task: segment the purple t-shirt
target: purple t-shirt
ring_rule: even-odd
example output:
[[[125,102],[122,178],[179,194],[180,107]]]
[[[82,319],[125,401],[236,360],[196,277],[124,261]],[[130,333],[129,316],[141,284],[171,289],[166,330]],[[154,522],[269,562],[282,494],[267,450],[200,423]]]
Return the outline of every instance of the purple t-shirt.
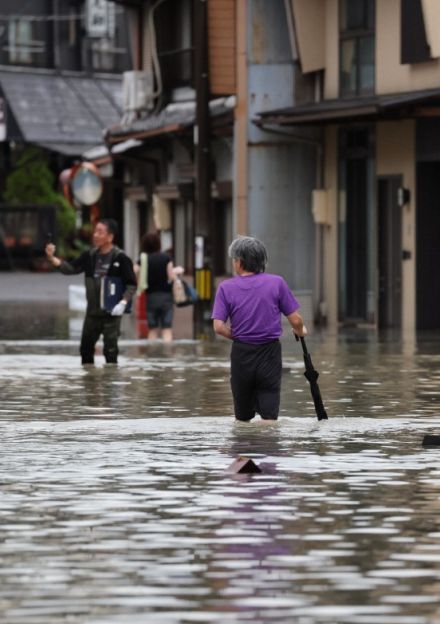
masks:
[[[230,318],[233,339],[242,342],[254,344],[261,344],[278,338],[282,335],[281,314],[288,316],[299,308],[299,304],[283,278],[277,275],[261,273],[244,276],[237,276],[226,280],[220,283],[216,294],[211,318],[226,322]]]

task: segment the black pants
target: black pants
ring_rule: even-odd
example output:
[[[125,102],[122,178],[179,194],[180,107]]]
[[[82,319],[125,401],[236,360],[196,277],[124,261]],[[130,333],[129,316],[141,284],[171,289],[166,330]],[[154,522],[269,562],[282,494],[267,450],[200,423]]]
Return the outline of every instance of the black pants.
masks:
[[[118,349],[118,340],[120,332],[121,316],[111,316],[110,314],[93,316],[86,314],[82,330],[80,352],[83,364],[94,364],[94,358],[95,346],[101,334],[103,335],[104,347],[103,352],[107,363],[117,363]]]
[[[262,345],[256,345],[234,342],[231,351],[231,386],[234,402],[235,415],[238,420],[249,421],[254,417],[256,412],[264,419],[277,420],[279,411],[282,367],[281,346],[280,341],[276,340]]]

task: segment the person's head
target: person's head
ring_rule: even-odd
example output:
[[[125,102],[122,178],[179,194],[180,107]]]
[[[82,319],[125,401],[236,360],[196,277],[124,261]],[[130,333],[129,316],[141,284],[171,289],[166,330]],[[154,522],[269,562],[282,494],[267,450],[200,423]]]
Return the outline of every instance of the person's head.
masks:
[[[232,259],[232,260],[240,263],[240,268],[245,271],[251,273],[260,273],[264,272],[268,260],[265,246],[261,241],[253,237],[245,236],[238,236],[231,244],[229,248],[229,255]]]
[[[100,219],[96,224],[93,233],[93,244],[99,249],[111,247],[118,232],[118,227],[116,221],[113,219]]]
[[[161,250],[161,240],[159,234],[152,232],[148,232],[142,237],[141,244],[141,250],[146,253],[153,253],[157,252]]]

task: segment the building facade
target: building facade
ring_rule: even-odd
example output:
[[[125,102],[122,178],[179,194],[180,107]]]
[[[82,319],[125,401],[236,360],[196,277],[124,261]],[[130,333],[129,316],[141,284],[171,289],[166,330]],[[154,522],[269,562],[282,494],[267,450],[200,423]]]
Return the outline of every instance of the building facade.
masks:
[[[283,274],[291,286],[306,299],[311,314],[316,281],[315,242],[316,232],[311,209],[312,190],[317,183],[316,155],[321,149],[320,131],[309,129],[281,133],[275,128],[261,128],[255,122],[258,113],[279,106],[291,106],[297,101],[309,101],[314,95],[313,82],[299,72],[290,6],[283,0],[208,0],[142,2],[119,0],[131,15],[132,39],[135,43],[134,71],[125,76],[125,113],[120,122],[108,129],[105,147],[83,154],[114,177],[116,170],[124,183],[125,247],[138,250],[140,234],[149,229],[160,229],[164,247],[172,250],[175,262],[184,265],[188,272],[206,271],[212,278],[212,282],[232,272],[227,250],[231,238],[238,234],[256,235],[267,243],[270,255],[270,270]],[[197,286],[211,299],[213,291],[199,282]],[[204,309],[209,319],[209,305]]]
[[[342,323],[371,325],[381,328],[438,329],[440,325],[440,287],[430,279],[439,254],[437,240],[440,213],[437,209],[438,174],[440,159],[439,109],[440,85],[440,6],[433,0],[290,0],[302,73],[316,80],[317,96],[314,104],[274,110],[260,116],[260,125],[275,124],[284,129],[306,127],[321,128],[324,134],[322,160],[323,182],[315,197],[315,210],[322,227],[322,306],[332,326]]]
[[[4,190],[8,174],[16,168],[26,149],[32,147],[33,158],[40,158],[48,163],[56,184],[59,174],[81,158],[83,151],[101,142],[106,127],[119,121],[122,115],[122,95],[121,74],[132,67],[132,53],[127,17],[124,8],[106,0],[34,0],[19,6],[11,0],[3,0],[0,9],[0,198]],[[121,187],[111,181],[106,186],[101,203],[106,214],[120,219],[122,212],[118,207],[122,202]],[[26,236],[43,253],[45,238],[32,217]],[[7,244],[3,241],[0,251],[10,253]],[[19,233],[7,237],[9,242],[19,238]],[[113,200],[119,191],[121,201]],[[5,212],[9,206],[3,205],[1,209]]]

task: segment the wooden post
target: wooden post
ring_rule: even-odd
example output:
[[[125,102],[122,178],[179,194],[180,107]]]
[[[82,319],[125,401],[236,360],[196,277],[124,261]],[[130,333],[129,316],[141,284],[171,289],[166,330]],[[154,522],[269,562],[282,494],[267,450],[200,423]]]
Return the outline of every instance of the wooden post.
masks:
[[[195,241],[195,236],[204,236],[204,267],[199,267],[194,261],[194,270],[202,268],[211,270],[212,276],[213,260],[213,203],[211,199],[211,189],[212,173],[211,160],[209,98],[210,94],[209,77],[207,4],[207,0],[195,0],[194,7],[194,82],[196,93],[196,126],[195,130],[196,170],[196,180],[193,231],[194,259],[196,254]],[[209,313],[211,305],[211,300],[197,302],[194,307],[194,331],[195,337],[205,334],[208,321],[210,326]]]

